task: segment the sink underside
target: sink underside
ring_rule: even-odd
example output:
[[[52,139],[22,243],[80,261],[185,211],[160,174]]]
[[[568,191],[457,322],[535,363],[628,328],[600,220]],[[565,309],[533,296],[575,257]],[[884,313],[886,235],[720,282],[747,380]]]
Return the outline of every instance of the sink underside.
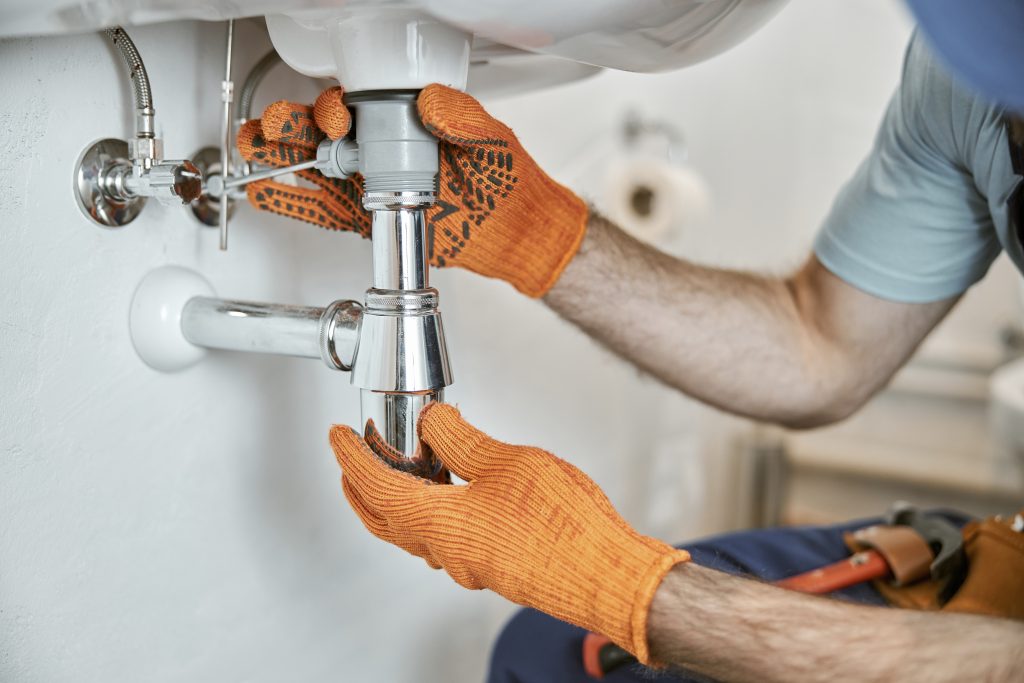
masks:
[[[214,21],[271,14],[304,15],[322,13],[377,11],[382,8],[405,8],[416,10],[474,35],[475,44],[510,46],[526,52],[550,55],[593,66],[647,72],[670,70],[702,61],[733,46],[759,28],[780,10],[787,0],[556,0],[517,0],[512,11],[506,0],[416,0],[409,2],[388,2],[381,0],[248,0],[242,3],[231,0],[9,0],[0,7],[0,36],[40,35],[85,32],[118,24],[127,26],[185,19]]]

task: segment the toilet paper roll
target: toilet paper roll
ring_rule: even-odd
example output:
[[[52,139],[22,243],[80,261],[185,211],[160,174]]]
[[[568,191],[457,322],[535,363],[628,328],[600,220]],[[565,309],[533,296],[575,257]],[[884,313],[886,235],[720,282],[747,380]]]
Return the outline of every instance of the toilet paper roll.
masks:
[[[701,227],[710,212],[710,193],[702,177],[692,168],[672,164],[662,159],[639,157],[627,157],[613,161],[609,166],[605,178],[602,210],[612,220],[639,239],[653,243],[662,243],[679,236],[684,230]]]

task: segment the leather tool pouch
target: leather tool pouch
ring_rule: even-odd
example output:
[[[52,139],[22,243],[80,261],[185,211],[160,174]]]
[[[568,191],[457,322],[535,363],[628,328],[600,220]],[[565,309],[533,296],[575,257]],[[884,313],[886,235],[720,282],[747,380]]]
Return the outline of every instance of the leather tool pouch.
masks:
[[[892,606],[924,610],[939,610],[980,614],[1024,620],[1024,533],[1012,527],[1014,516],[1006,517],[995,517],[967,524],[963,529],[964,547],[968,560],[967,575],[961,587],[943,607],[939,607],[937,582],[930,579],[899,587],[885,581],[873,582],[876,588]],[[845,536],[846,544],[855,552],[864,549],[852,533]]]

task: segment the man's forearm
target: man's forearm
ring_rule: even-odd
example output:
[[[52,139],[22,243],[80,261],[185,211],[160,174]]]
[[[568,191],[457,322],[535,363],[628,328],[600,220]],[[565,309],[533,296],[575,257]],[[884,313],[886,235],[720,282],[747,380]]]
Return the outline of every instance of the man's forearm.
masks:
[[[996,682],[1018,680],[1024,665],[1024,623],[972,615],[925,612],[855,605],[825,598],[804,595],[686,563],[670,571],[656,593],[648,619],[648,638],[654,660],[726,681],[831,683],[835,681],[983,681]]]
[[[664,254],[632,238],[601,217],[593,215],[582,249],[544,300],[548,305],[599,341],[663,381],[713,405],[753,417],[784,422],[798,422],[810,406],[822,406],[820,379],[813,374],[816,350],[814,340],[807,338],[797,307],[783,279],[697,266]]]
[[[851,412],[886,382],[953,302],[919,305],[898,304],[877,299],[848,286],[813,260],[795,277],[781,278],[699,266],[665,254],[632,238],[601,217],[593,213],[582,248],[544,300],[551,308],[605,345],[663,381],[703,401],[735,413],[794,426],[810,426],[833,421]]]

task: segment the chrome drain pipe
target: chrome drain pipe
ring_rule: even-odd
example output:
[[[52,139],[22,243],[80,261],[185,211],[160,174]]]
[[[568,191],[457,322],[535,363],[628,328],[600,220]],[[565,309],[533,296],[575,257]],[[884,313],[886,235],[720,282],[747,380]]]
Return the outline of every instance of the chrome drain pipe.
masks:
[[[261,353],[319,359],[332,369],[346,371],[351,369],[358,338],[362,306],[356,301],[336,301],[324,308],[231,300],[208,297],[193,297],[186,302],[181,314],[181,332],[189,343],[203,348]]]
[[[375,209],[373,216],[374,286],[366,292],[362,314],[359,347],[353,366],[352,383],[360,388],[364,437],[370,437],[375,430],[388,445],[392,456],[416,462],[412,470],[424,476],[436,475],[441,466],[425,453],[420,453],[416,425],[421,409],[430,402],[443,400],[444,388],[453,382],[438,303],[438,291],[429,287],[423,208]]]
[[[359,344],[353,364],[352,383],[361,389],[363,437],[382,436],[390,456],[404,461],[397,466],[427,477],[437,474],[441,466],[430,453],[420,451],[416,427],[420,411],[430,402],[443,400],[444,390],[453,380],[438,303],[438,291],[430,287],[426,212],[435,202],[439,161],[437,139],[424,130],[416,110],[416,91],[371,91],[346,95],[346,104],[354,110],[360,172],[364,180],[363,206],[372,213],[373,287],[365,293]]]
[[[328,177],[346,178],[358,171],[364,182],[363,206],[372,216],[373,281],[362,302],[338,301],[325,308],[226,300],[212,297],[212,288],[202,277],[174,266],[155,271],[141,283],[133,299],[131,325],[133,342],[141,358],[154,369],[171,372],[198,361],[204,349],[223,349],[320,359],[333,369],[351,371],[351,383],[361,390],[361,432],[393,466],[429,478],[441,473],[441,464],[425,449],[420,449],[416,427],[421,410],[432,401],[441,401],[453,380],[439,308],[439,294],[429,284],[429,236],[425,211],[435,204],[439,165],[438,142],[421,124],[416,108],[416,91],[370,91],[346,94],[346,104],[354,110],[356,139],[328,143],[314,163]],[[254,174],[233,182],[240,184],[262,176]],[[293,169],[266,171],[268,175]]]

